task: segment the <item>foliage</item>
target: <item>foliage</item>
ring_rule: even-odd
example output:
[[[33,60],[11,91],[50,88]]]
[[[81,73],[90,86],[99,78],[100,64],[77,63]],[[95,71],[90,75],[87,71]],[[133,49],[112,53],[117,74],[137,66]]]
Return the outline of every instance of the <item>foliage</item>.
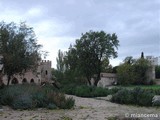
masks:
[[[71,97],[68,98],[67,97],[63,103],[63,106],[60,108],[66,109],[70,109],[74,106],[75,102],[75,100]]]
[[[91,84],[90,79],[91,81],[91,77],[95,74],[97,74],[97,77],[95,83],[96,86],[100,78],[100,74],[104,68],[102,68],[103,63],[104,64],[108,65],[108,64],[109,58],[113,57],[113,58],[117,57],[117,52],[116,50],[119,45],[119,40],[118,42],[116,34],[108,34],[103,31],[98,32],[90,31],[83,34],[82,34],[81,38],[76,40],[76,42],[74,46],[71,46],[66,54],[66,58],[65,59],[67,68],[73,72],[76,71],[76,74],[87,78],[89,84]]]
[[[66,68],[66,70],[64,74],[65,74],[64,77],[66,83],[67,81],[70,82],[74,83],[77,82],[75,83],[79,82],[80,83],[84,81],[83,78],[84,78],[83,76],[83,72],[79,68],[78,64],[79,66],[79,59],[78,57],[76,48],[72,47],[72,45],[70,45],[69,49],[66,53],[66,55],[64,59],[65,64]]]
[[[160,106],[160,101],[156,101],[151,105],[156,106]]]
[[[12,105],[11,106],[15,109],[31,109],[33,106],[33,104],[31,96],[28,94],[22,94],[20,95],[19,95],[13,99]]]
[[[152,106],[152,99],[154,95],[154,93],[152,91],[143,89],[137,87],[137,88],[132,89],[134,90],[123,89],[119,91],[115,94],[114,94],[112,98],[112,102],[114,102],[122,104],[130,104],[144,106]]]
[[[51,103],[49,103],[47,107],[49,109],[56,109],[57,107],[55,104]]]
[[[160,78],[160,66],[156,66],[155,68],[155,72],[156,78]]]
[[[73,98],[69,97],[70,98],[65,98],[64,94],[60,93],[56,92],[58,93],[54,92],[53,93],[49,93],[47,97],[50,103],[51,102],[55,103],[56,106],[62,109],[69,109],[73,107],[75,102]]]
[[[149,74],[147,72],[150,68],[151,66],[148,60],[144,59],[140,59],[136,60],[136,61],[133,67],[135,68],[133,68],[135,73],[135,77],[134,84],[149,84],[148,79],[150,78],[147,78],[147,74]]]
[[[139,88],[143,89],[156,91],[159,91],[160,90],[160,86],[158,85],[126,85],[128,86],[124,85],[120,85],[115,87],[117,89],[125,88],[127,89],[131,89],[131,90],[137,87],[141,87]]]
[[[112,100],[112,102],[116,102],[122,104],[133,104],[134,97],[130,94],[131,92],[130,91],[126,89],[123,89],[117,92],[117,93],[113,95]]]
[[[76,84],[67,84],[69,85],[64,85],[61,90],[63,91],[61,92],[63,92],[70,95],[75,95],[75,92],[78,85]]]
[[[116,48],[118,47],[118,42],[117,37],[115,34],[109,35],[111,34],[107,34],[103,31],[97,32],[89,31],[91,32],[87,32],[84,34],[82,34],[82,36],[80,39],[76,40],[76,44],[75,46],[77,50],[78,58],[79,56],[80,61],[79,63],[81,68],[84,73],[84,74],[88,80],[94,75],[92,74],[97,74],[97,77],[94,84],[97,85],[98,82],[100,78],[100,74],[102,70],[101,71],[102,66],[102,62],[104,59],[108,59],[111,57],[116,57],[117,55],[117,53],[115,49]]]
[[[131,65],[126,63],[122,64],[118,67],[117,72],[118,79],[117,77],[118,81],[118,84],[122,85],[126,85],[133,84],[134,80],[133,82],[134,76],[133,69]]]
[[[135,60],[131,57],[127,57],[124,61],[124,63],[119,66],[117,70],[118,80],[118,84],[123,85],[128,85],[135,84],[139,85],[142,84],[149,84],[148,79],[146,74],[148,69],[151,67],[149,63],[146,59],[141,59],[143,58],[136,60]]]
[[[37,64],[40,59],[41,54],[43,54],[43,52],[39,50],[42,46],[38,44],[37,43],[36,37],[34,32],[33,29],[33,28],[27,26],[24,22],[20,23],[20,25],[16,25],[16,24],[12,22],[8,24],[7,24],[4,22],[0,22],[0,54],[3,56],[4,72],[8,77],[8,84],[9,84],[11,76],[16,73],[22,73],[26,70],[28,69],[32,69],[36,68]]]
[[[51,72],[52,76],[54,76],[56,77],[51,79],[56,80],[60,82],[60,81],[64,80],[64,73],[61,72],[56,69],[52,68],[52,72],[51,70],[52,74]]]
[[[102,59],[101,72],[110,73],[114,72],[113,71],[113,68],[111,64],[109,64],[109,60],[108,59],[104,59],[103,61]]]
[[[152,92],[156,95],[160,95],[160,89],[151,89],[149,90],[154,91]]]
[[[57,69],[54,69],[52,72],[52,74],[56,77],[57,81],[61,83],[62,84],[70,84],[72,81],[72,83],[79,82],[79,83],[83,81],[81,78],[82,75],[81,74],[79,70],[74,67],[77,65],[74,65],[78,63],[76,63],[77,59],[76,61],[77,57],[76,59],[75,49],[73,49],[70,45],[69,51],[67,52],[62,52],[60,49],[58,52],[58,57],[56,58],[57,62]]]
[[[111,91],[105,88],[97,87],[93,86],[81,85],[78,86],[73,84],[72,85],[66,86],[63,88],[62,87],[64,93],[65,92],[66,94],[75,95],[81,97],[97,97],[106,96],[110,93],[113,93],[113,91]]]
[[[39,91],[35,92],[36,93],[32,95],[32,99],[34,103],[36,106],[36,107],[40,108],[41,107],[46,107],[48,102],[47,99],[46,94],[45,96],[44,91],[41,91],[37,90]]]
[[[66,57],[65,55],[64,60],[66,67],[67,70],[71,70],[72,71],[76,69],[78,64],[78,59],[77,52],[76,48],[71,45],[70,45],[69,49],[66,53]]]
[[[122,89],[121,87],[113,87],[112,89],[108,89],[109,92],[107,92],[111,95],[116,93]]]
[[[22,91],[20,87],[15,88],[14,86],[10,86],[9,89],[6,87],[0,90],[1,96],[0,103],[4,105],[12,105],[12,103],[15,97],[16,96],[20,95],[21,92],[25,92],[23,91]]]
[[[112,68],[112,73],[117,73],[117,70],[119,66],[116,66]]]
[[[64,61],[65,53],[63,53],[60,49],[58,52],[58,57],[56,58],[57,64],[57,71],[61,72],[62,73],[66,72],[65,71],[65,65]]]
[[[2,93],[0,99],[0,104],[4,105],[8,105],[15,109],[30,109],[42,107],[51,109],[56,108],[69,109],[73,107],[74,105],[74,100],[71,98],[66,98],[63,94],[59,92],[54,90],[51,86],[43,87],[38,86],[34,85],[12,85],[0,90],[0,93]]]
[[[84,86],[80,86],[76,88],[75,94],[76,96],[85,97],[93,97],[93,91],[92,87]]]

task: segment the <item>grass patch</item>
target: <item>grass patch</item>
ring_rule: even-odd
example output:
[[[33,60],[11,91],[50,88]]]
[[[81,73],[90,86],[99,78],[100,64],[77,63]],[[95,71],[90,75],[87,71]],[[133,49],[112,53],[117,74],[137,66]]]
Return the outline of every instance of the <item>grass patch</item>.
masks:
[[[75,95],[81,97],[104,97],[108,95],[114,94],[120,90],[122,88],[116,87],[115,87],[111,89],[99,87],[92,86],[82,85],[76,86],[78,85],[71,84],[70,85],[64,86],[62,86],[64,87],[60,90],[67,94],[71,95]]]
[[[118,103],[121,104],[135,105],[144,106],[153,106],[152,99],[154,95],[160,95],[160,86],[158,85],[144,85],[134,86],[136,85],[128,86],[116,86],[111,89],[97,87],[84,85],[77,86],[75,85],[68,85],[70,86],[65,86],[63,89],[65,93],[75,95],[81,97],[103,97],[108,95],[112,95],[112,102]],[[159,104],[154,104],[154,106],[159,106]]]
[[[70,85],[68,86],[64,86],[66,87],[62,88],[64,93],[65,92],[66,94],[75,95],[81,97],[98,97],[107,96],[109,93],[108,94],[109,90],[105,88],[91,86],[83,85],[78,86]]]
[[[116,87],[120,88],[133,89],[137,87],[144,89],[149,89],[156,90],[160,90],[160,85],[130,85],[128,86],[118,86]]]

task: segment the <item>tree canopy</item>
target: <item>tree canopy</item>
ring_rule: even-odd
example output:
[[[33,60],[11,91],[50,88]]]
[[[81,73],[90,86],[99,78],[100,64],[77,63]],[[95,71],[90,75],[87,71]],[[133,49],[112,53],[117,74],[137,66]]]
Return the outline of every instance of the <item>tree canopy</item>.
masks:
[[[33,30],[33,28],[27,26],[26,23],[23,22],[18,25],[13,22],[7,24],[4,22],[0,22],[0,54],[4,57],[3,61],[4,67],[4,72],[8,77],[8,84],[9,84],[11,76],[12,76],[16,73],[21,73],[26,70],[36,68],[35,66],[37,66],[38,62],[41,58],[42,51],[40,50],[42,46],[39,44],[37,44],[37,40],[35,34]]]
[[[65,53],[63,53],[60,49],[58,52],[58,57],[56,58],[57,64],[57,70],[60,72],[64,73],[65,69],[64,61]]]
[[[80,39],[77,39],[75,45],[71,46],[70,47],[66,55],[66,62],[69,69],[75,69],[81,72],[81,74],[87,78],[89,84],[91,84],[90,82],[91,78],[94,75],[98,76],[96,77],[94,85],[98,85],[97,84],[100,79],[100,74],[102,71],[102,65],[105,63],[107,66],[110,58],[114,58],[117,57],[117,52],[116,50],[118,49],[119,43],[117,36],[115,33],[111,34],[108,34],[103,31],[96,31],[98,32],[93,31],[89,31],[82,35]]]
[[[124,59],[124,63],[119,66],[117,70],[118,79],[118,83],[122,85],[137,84],[135,85],[144,84],[148,84],[147,72],[151,66],[148,60],[144,59],[144,57],[140,57],[142,58],[135,60],[137,59],[133,59],[133,57],[129,56]]]

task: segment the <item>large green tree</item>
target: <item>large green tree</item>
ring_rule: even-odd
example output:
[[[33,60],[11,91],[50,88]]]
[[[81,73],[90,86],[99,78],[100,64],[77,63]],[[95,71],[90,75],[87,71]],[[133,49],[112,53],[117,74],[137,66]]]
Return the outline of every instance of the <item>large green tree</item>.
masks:
[[[96,75],[94,86],[95,84],[95,87],[100,79],[100,74],[102,71],[102,67],[104,60],[109,61],[109,59],[113,57],[113,58],[117,57],[117,51],[116,51],[119,45],[119,42],[115,33],[111,34],[108,34],[103,31],[99,31],[97,32],[93,31],[89,31],[84,34],[82,34],[81,38],[76,40],[76,44],[74,46],[75,51],[76,49],[76,54],[78,59],[77,63],[78,62],[77,66],[83,74],[87,79],[90,84],[91,76],[92,78],[95,73]]]
[[[42,52],[40,51],[41,45],[37,44],[37,40],[35,34],[33,30],[33,28],[29,27],[23,22],[18,25],[13,22],[12,22],[8,24],[4,22],[0,22],[0,54],[4,57],[3,61],[4,67],[4,72],[8,77],[8,85],[10,82],[10,80],[13,75],[17,73],[22,73],[29,69],[33,69],[37,67],[38,61],[42,58],[40,57]]]

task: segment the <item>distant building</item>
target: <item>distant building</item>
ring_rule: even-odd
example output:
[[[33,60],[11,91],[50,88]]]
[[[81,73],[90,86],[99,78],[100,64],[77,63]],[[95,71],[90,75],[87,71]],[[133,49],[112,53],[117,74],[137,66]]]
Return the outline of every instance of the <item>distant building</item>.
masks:
[[[117,75],[113,73],[101,73],[100,75],[100,79],[97,85],[99,87],[103,87],[104,88],[108,86],[115,85],[117,84]],[[95,81],[93,77],[91,80],[91,85],[94,85],[94,81]]]
[[[31,70],[29,70],[22,74],[15,74],[12,76],[9,84],[16,84],[29,83],[33,83],[40,84],[44,82],[50,82],[51,78],[51,61],[47,60],[49,61],[44,60],[40,62],[39,63],[37,68],[34,72]],[[2,61],[3,57],[4,56],[0,55],[0,86],[2,82],[5,84],[7,84],[7,75],[3,74],[3,66]]]
[[[104,88],[111,85],[116,85],[117,83],[117,75],[114,73],[102,73],[100,74],[101,78],[97,85],[99,87],[104,87]]]
[[[146,59],[151,62],[152,65],[160,65],[160,57],[148,56],[146,56]]]
[[[100,75],[100,79],[97,85],[97,86],[102,87],[106,87],[112,85],[116,85],[117,83],[117,75],[113,73],[101,73]],[[148,69],[146,73],[147,80],[149,81],[147,81],[149,84],[150,80],[154,80],[155,82],[155,67],[156,65],[160,65],[160,57],[148,56],[144,57],[151,63],[151,65]],[[91,85],[94,85],[94,76],[91,80]],[[160,84],[160,81],[158,80],[154,83],[159,84]]]
[[[160,57],[148,56],[146,56],[146,59],[151,63],[152,67],[148,69],[147,74],[148,78],[152,79],[153,81],[155,78],[155,66],[160,65]],[[155,82],[158,84],[160,83]]]

